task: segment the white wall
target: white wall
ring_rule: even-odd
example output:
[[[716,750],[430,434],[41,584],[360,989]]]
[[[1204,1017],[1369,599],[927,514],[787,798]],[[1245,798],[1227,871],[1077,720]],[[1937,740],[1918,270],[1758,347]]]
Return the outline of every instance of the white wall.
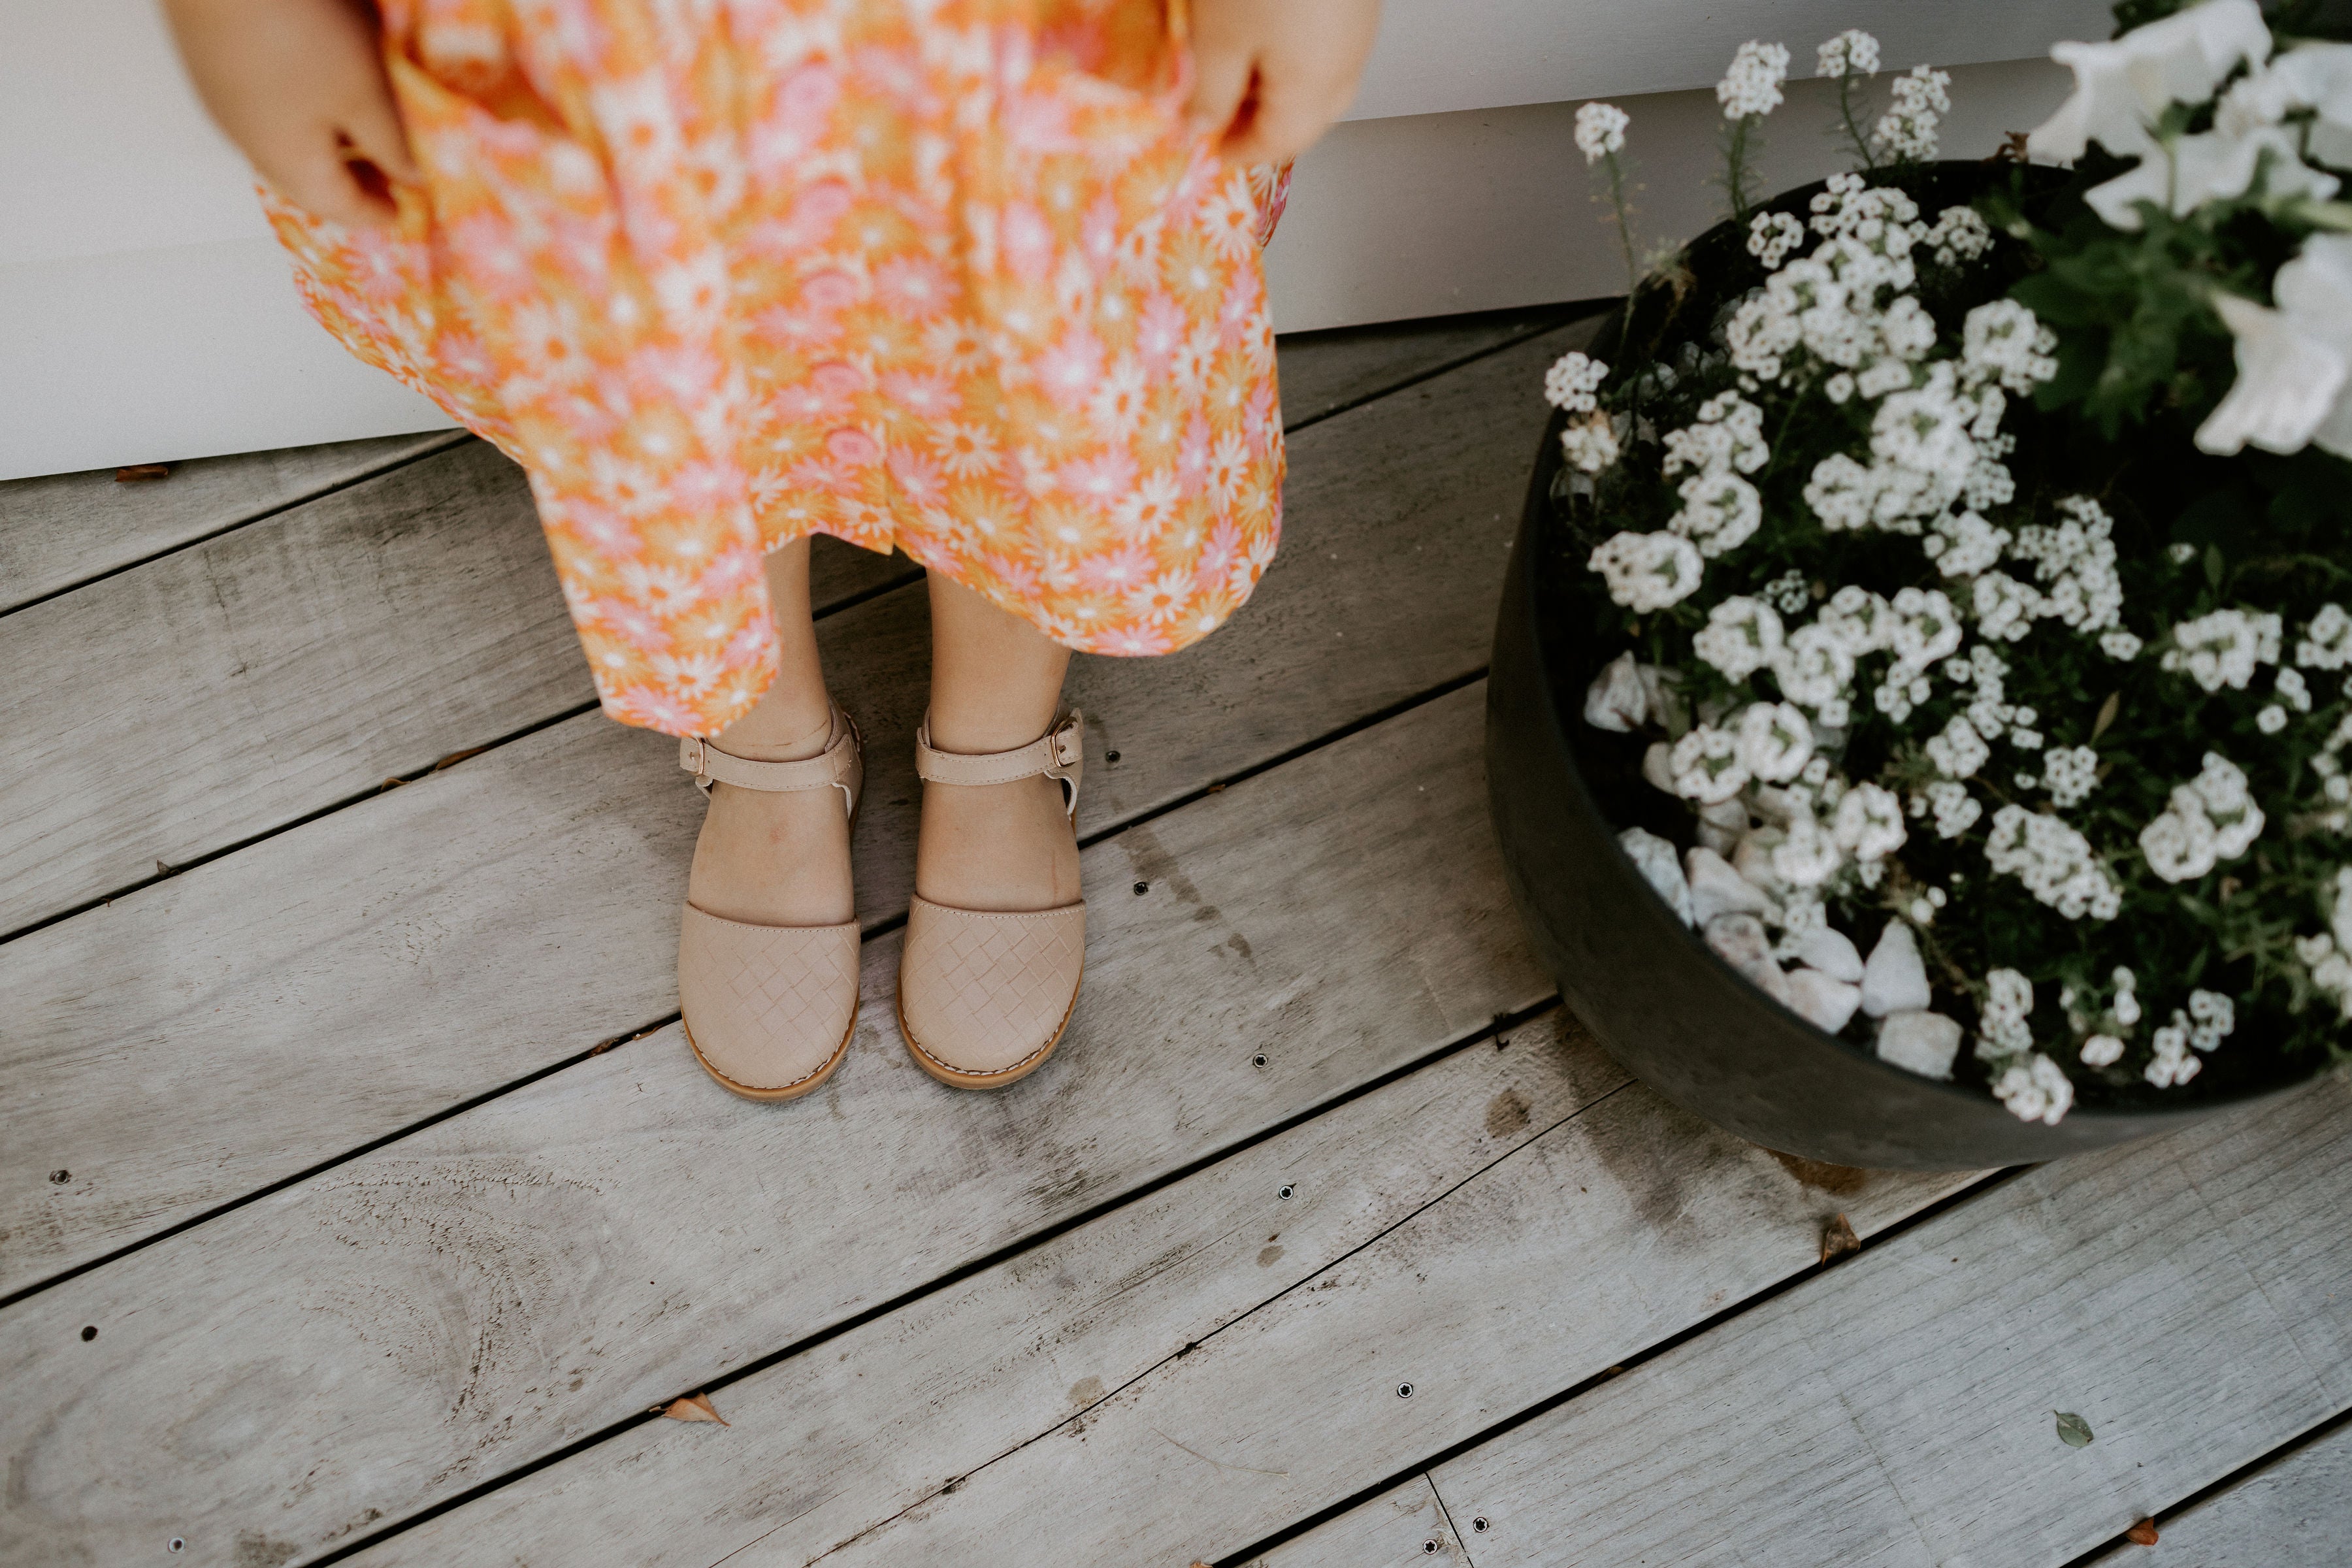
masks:
[[[0,478],[396,433],[446,424],[431,405],[348,357],[304,316],[252,199],[243,162],[206,122],[184,83],[150,0],[0,0]],[[1278,328],[1288,331],[1598,295],[1622,287],[1567,137],[1572,99],[1602,94],[1628,100],[1649,182],[1650,234],[1678,238],[1706,219],[1702,168],[1715,126],[1705,88],[1746,37],[1786,37],[1805,69],[1813,41],[1857,20],[1881,35],[1891,65],[2038,58],[2055,38],[2105,32],[2105,0],[1387,0],[1381,39],[1350,120],[1301,164],[1290,213],[1269,259]],[[1990,147],[1993,130],[2030,126],[2054,94],[2047,70],[1965,71],[1960,145]],[[1824,158],[1801,99],[1778,116],[1779,174],[1811,174]]]

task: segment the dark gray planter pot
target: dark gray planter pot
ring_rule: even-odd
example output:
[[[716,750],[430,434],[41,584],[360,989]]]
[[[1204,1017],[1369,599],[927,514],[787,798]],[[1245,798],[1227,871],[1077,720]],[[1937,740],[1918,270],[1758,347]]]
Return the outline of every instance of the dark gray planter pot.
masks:
[[[1492,809],[1514,898],[1537,951],[1570,1005],[1606,1048],[1643,1083],[1687,1110],[1763,1146],[1846,1166],[1926,1171],[1981,1169],[2081,1153],[2184,1126],[2229,1106],[2271,1096],[2310,1076],[2298,1070],[2231,1096],[2168,1099],[2161,1106],[2120,1110],[2083,1103],[2055,1128],[2019,1121],[1979,1087],[1932,1082],[1880,1061],[1869,1049],[1830,1036],[1780,1006],[1744,980],[1658,899],[1616,841],[1619,829],[1679,808],[1634,779],[1629,739],[1592,730],[1581,721],[1583,692],[1604,658],[1590,626],[1569,623],[1558,574],[1581,566],[1562,556],[1548,497],[1561,463],[1556,419],[1541,447],[1500,606],[1488,688],[1486,754]]]

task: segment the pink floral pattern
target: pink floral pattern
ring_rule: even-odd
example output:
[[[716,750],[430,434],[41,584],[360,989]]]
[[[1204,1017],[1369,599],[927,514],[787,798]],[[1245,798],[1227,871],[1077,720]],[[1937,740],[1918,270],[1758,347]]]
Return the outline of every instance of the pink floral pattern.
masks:
[[[388,68],[425,180],[399,189],[400,224],[387,234],[345,231],[263,195],[310,309],[352,352],[419,389],[524,466],[604,706],[615,719],[675,733],[715,734],[753,705],[775,670],[761,553],[813,531],[914,556],[1079,650],[1131,656],[1174,651],[1213,630],[1245,599],[1276,548],[1285,456],[1259,252],[1279,215],[1288,172],[1228,168],[1184,122],[1183,13],[1169,0],[383,0]]]

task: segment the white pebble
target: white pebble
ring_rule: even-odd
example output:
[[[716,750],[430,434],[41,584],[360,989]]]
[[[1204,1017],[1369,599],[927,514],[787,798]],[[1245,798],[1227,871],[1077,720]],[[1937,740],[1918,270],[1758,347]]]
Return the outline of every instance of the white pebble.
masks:
[[[1679,853],[1670,841],[1639,827],[1633,827],[1621,834],[1619,841],[1642,874],[1685,925],[1694,923],[1690,889],[1681,867]]]
[[[1789,980],[1770,953],[1770,944],[1761,921],[1750,913],[1721,914],[1707,922],[1704,933],[1708,945],[1738,970],[1741,975],[1784,1006],[1795,1005]]]
[[[1828,1033],[1835,1034],[1843,1029],[1860,1005],[1861,993],[1856,985],[1843,982],[1815,968],[1800,968],[1787,973],[1792,1010]]]
[[[1694,921],[1706,927],[1718,917],[1728,914],[1777,915],[1771,900],[1764,892],[1745,879],[1716,851],[1701,845],[1689,850],[1685,857],[1685,868],[1690,890]]]
[[[1900,921],[1890,921],[1866,962],[1861,983],[1863,1010],[1872,1016],[1882,1018],[1897,1012],[1925,1010],[1933,1000],[1924,965],[1912,929]]]
[[[1633,657],[1629,651],[1609,663],[1591,683],[1584,703],[1583,717],[1591,726],[1616,732],[1631,732],[1646,721],[1650,712],[1649,694]]]
[[[1825,925],[1807,933],[1798,950],[1801,962],[1840,981],[1857,984],[1865,977],[1863,958],[1849,937]]]
[[[1654,787],[1670,795],[1675,794],[1670,760],[1671,747],[1667,742],[1658,742],[1649,746],[1644,753],[1641,770],[1643,778]]]
[[[1922,1010],[1905,1010],[1887,1015],[1880,1025],[1876,1048],[1880,1058],[1919,1076],[1948,1081],[1963,1036],[1959,1023],[1939,1014]]]
[[[1749,830],[1750,817],[1741,799],[1734,797],[1713,805],[1698,806],[1696,814],[1698,818],[1697,836],[1702,845],[1720,855],[1728,856]]]

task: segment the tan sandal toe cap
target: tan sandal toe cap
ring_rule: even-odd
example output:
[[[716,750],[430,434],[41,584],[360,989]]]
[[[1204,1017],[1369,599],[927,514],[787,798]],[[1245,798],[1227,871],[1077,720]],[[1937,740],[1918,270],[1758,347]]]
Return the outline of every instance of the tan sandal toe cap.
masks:
[[[1084,972],[1085,903],[1024,913],[972,911],[935,904],[918,896],[911,902],[900,966],[898,1009],[908,1044],[932,1075],[970,1087],[985,1087],[985,1080],[1011,1081],[1036,1065],[1057,1041],[1072,1010]]]
[[[858,1001],[860,932],[855,921],[830,927],[769,927],[728,921],[688,905],[682,914],[678,963],[680,1006],[690,1042],[706,1068],[729,1088],[755,1098],[782,1099],[814,1089],[845,1052]]]

